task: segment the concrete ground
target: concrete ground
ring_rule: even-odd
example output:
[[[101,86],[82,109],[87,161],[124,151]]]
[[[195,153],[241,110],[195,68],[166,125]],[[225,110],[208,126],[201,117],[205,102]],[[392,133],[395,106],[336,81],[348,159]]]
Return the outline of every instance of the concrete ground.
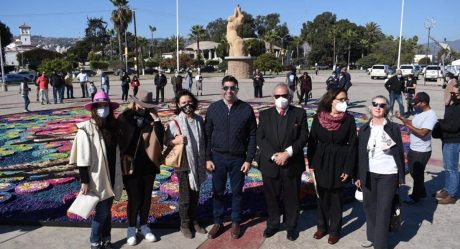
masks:
[[[142,240],[135,248],[245,248],[249,249],[256,248],[361,248],[360,244],[365,240],[365,222],[362,204],[356,201],[344,206],[343,232],[340,241],[334,246],[327,244],[327,238],[316,240],[312,238],[315,229],[316,209],[308,209],[301,212],[298,229],[300,233],[298,239],[293,242],[286,240],[286,231],[281,231],[271,238],[265,240],[261,235],[265,227],[265,219],[256,217],[243,223],[244,235],[238,240],[231,239],[228,231],[215,240],[207,240],[206,235],[199,235],[193,240],[185,239],[177,229],[153,229],[160,240],[152,244]],[[456,240],[460,237],[460,232],[457,227],[460,222],[460,208],[459,204],[451,205],[437,205],[434,198],[430,196],[424,200],[419,206],[403,206],[402,212],[404,222],[400,232],[391,234],[390,243],[392,248],[460,248]],[[90,228],[9,226],[0,225],[0,248],[20,249],[25,248],[88,248]],[[366,113],[371,97],[380,94],[387,96],[387,91],[383,88],[384,80],[371,80],[368,75],[360,71],[351,71],[353,85],[349,93],[351,104],[350,110]],[[444,176],[442,172],[442,163],[441,144],[439,140],[433,140],[433,153],[425,174],[425,183],[429,193],[433,193],[444,185]],[[240,80],[240,90],[238,95],[242,100],[253,101],[271,101],[270,94],[272,89],[276,83],[284,82],[284,76],[268,75],[264,87],[264,99],[253,99],[253,89],[251,80]],[[8,92],[0,92],[0,115],[23,112],[23,102],[21,97],[18,93],[18,86],[9,86]],[[81,98],[80,84],[74,83],[74,95],[77,99],[67,100],[62,104],[42,105],[35,101],[35,97],[31,93],[31,104],[29,108],[31,111],[79,106],[89,101]],[[433,81],[424,86],[422,78],[417,87],[417,91],[426,91],[431,97],[431,104],[440,119],[443,115],[442,90]],[[220,99],[220,82],[222,75],[213,74],[209,75],[204,74],[204,95],[198,99],[214,101]],[[311,74],[313,79],[313,99],[319,98],[324,92],[326,79],[330,71],[321,71],[318,76]],[[130,248],[125,243],[126,229],[118,228],[112,230],[112,242],[116,248]],[[113,78],[111,82],[111,97],[113,101],[121,101],[121,91],[120,82]],[[147,90],[154,91],[152,76],[141,76],[141,88]],[[402,198],[406,198],[412,184],[411,176],[406,176],[407,185],[402,187]],[[168,84],[164,95],[169,99],[173,96],[172,87]],[[95,78],[96,85],[100,88],[100,80]],[[50,90],[50,100],[52,95]]]

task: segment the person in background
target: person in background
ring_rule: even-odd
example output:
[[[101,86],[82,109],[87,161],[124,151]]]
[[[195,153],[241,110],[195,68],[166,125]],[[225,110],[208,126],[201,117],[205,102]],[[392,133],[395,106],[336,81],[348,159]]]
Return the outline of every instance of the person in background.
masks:
[[[65,86],[63,85],[65,85],[60,75],[55,72],[53,72],[50,78],[50,83],[53,89],[53,94],[54,104],[61,103],[63,103],[63,91],[61,95],[62,88]]]
[[[388,99],[381,94],[372,98],[370,109],[371,119],[360,128],[358,135],[358,152],[359,164],[355,184],[357,187],[362,189],[365,215],[366,219],[366,230],[367,240],[360,245],[363,247],[388,248],[388,238],[392,203],[400,184],[404,184],[405,180],[404,165],[404,152],[402,139],[399,125],[388,120],[387,117],[390,111]]]
[[[299,84],[300,87],[299,104],[301,104],[303,100],[304,102],[305,107],[306,106],[309,99],[310,94],[312,90],[312,80],[310,76],[309,76],[307,72],[304,72],[302,76],[299,79],[300,83]]]
[[[354,117],[347,112],[347,105],[348,99],[346,90],[342,88],[330,90],[325,93],[318,104],[317,115],[314,117],[307,146],[308,150],[307,155],[310,169],[315,176],[316,181],[318,198],[317,207],[317,230],[313,237],[319,240],[329,233],[328,244],[336,244],[340,238],[342,226],[343,198],[344,186],[350,180],[354,173],[357,160],[357,144],[356,125]]]
[[[100,199],[95,208],[95,212],[94,217],[91,222],[91,228],[90,241],[92,249],[108,249],[113,248],[111,241],[112,216],[111,211],[112,204],[114,199],[120,199],[123,190],[123,186],[121,174],[121,168],[116,166],[117,156],[116,157],[118,132],[117,121],[114,116],[114,110],[118,108],[119,104],[111,101],[106,93],[102,92],[98,92],[95,96],[93,101],[85,105],[85,109],[91,112],[91,119],[77,124],[78,129],[74,139],[70,153],[69,164],[77,167],[79,171],[81,182],[80,192],[85,195],[91,193],[98,196]]]
[[[179,74],[176,69],[175,75],[171,77],[171,83],[173,87],[173,90],[175,94],[176,97],[177,95],[177,93],[182,90],[182,85],[183,79],[182,75]]]
[[[197,92],[196,96],[202,96],[203,89],[202,91],[203,85],[203,78],[200,72],[199,71],[195,77],[196,86]]]
[[[406,115],[405,116],[406,118],[413,114],[415,112],[413,104],[413,100],[415,95],[417,85],[417,81],[416,80],[411,73],[407,76],[407,80],[405,84],[406,97],[407,101],[407,106],[408,106]]]
[[[40,73],[39,72],[37,76],[34,80],[34,83],[36,87],[36,101],[39,102],[40,94],[40,87],[38,83],[38,78],[41,77],[42,74]]]
[[[232,193],[232,199],[231,218],[232,222],[230,234],[233,239],[238,239],[241,235],[240,223],[241,221],[242,189],[244,185],[245,174],[250,170],[256,148],[256,132],[257,126],[253,108],[247,103],[242,101],[237,98],[238,88],[238,80],[232,76],[228,75],[222,79],[222,95],[223,99],[215,102],[210,105],[206,114],[205,123],[206,153],[206,169],[212,173],[213,197],[213,210],[214,224],[208,234],[208,239],[214,239],[220,235],[224,230],[223,221],[225,209],[224,205],[227,179],[229,174]]]
[[[203,118],[195,113],[198,107],[198,101],[194,95],[186,90],[180,90],[175,98],[176,109],[175,110],[176,118],[168,123],[168,127],[166,131],[165,144],[170,144],[170,146],[181,144],[185,144],[184,159],[181,163],[180,167],[175,169],[179,182],[179,214],[181,222],[180,229],[185,238],[193,238],[195,232],[204,234],[208,232],[199,224],[197,217],[197,213],[199,194],[201,185],[207,178],[206,172],[205,151],[204,122]]]
[[[404,112],[404,108],[402,96],[405,84],[405,80],[400,69],[398,69],[395,75],[390,78],[385,84],[385,87],[389,93],[390,104],[389,108],[390,112],[390,115],[393,116],[393,108],[395,101],[397,101],[399,106],[399,113],[403,114]]]
[[[452,102],[451,93],[455,91],[454,89],[457,84],[457,81],[454,76],[453,73],[449,72],[446,75],[446,83],[447,84],[443,85],[444,93],[443,92],[444,97],[445,111],[446,112],[448,108],[452,106],[451,103]]]
[[[347,67],[342,67],[339,74],[337,75],[340,75],[339,84],[339,88],[342,88],[348,91],[352,85],[351,80],[351,76],[347,71]]]
[[[193,80],[192,70],[190,69],[186,71],[186,75],[185,80],[188,85],[188,89],[191,93],[192,92]]]
[[[144,239],[150,242],[158,240],[152,232],[148,224],[148,220],[151,203],[152,193],[155,177],[160,171],[160,159],[162,152],[164,133],[164,128],[157,113],[152,97],[152,92],[148,92],[140,90],[137,97],[129,96],[134,101],[128,104],[128,108],[118,116],[119,126],[119,133],[118,138],[120,149],[120,154],[124,185],[128,196],[127,217],[128,217],[127,244],[132,246],[137,244],[136,228],[138,223],[140,232]]]
[[[74,98],[73,91],[73,78],[71,73],[69,71],[64,78],[65,82],[65,85],[67,97],[67,99]]]
[[[281,202],[284,208],[284,222],[287,232],[287,239],[291,241],[295,241],[298,235],[296,230],[300,207],[299,201],[299,197],[301,181],[301,176],[305,169],[305,162],[303,149],[308,139],[308,128],[306,112],[301,108],[290,105],[293,93],[286,84],[280,83],[273,90],[273,99],[275,103],[275,107],[265,110],[260,113],[259,124],[257,131],[257,141],[260,151],[260,157],[259,168],[262,174],[264,193],[265,193],[268,216],[266,228],[263,234],[265,238],[271,237],[279,231],[281,209],[279,203]]]
[[[405,118],[398,112],[395,113],[395,117],[401,120],[404,126],[408,127],[410,134],[410,147],[407,155],[409,172],[413,180],[412,194],[409,195],[409,199],[404,201],[406,204],[413,205],[419,203],[420,199],[425,198],[427,195],[424,183],[425,168],[431,156],[432,147],[431,144],[431,132],[438,121],[436,114],[430,107],[430,98],[428,94],[424,92],[418,92],[410,105],[413,105],[416,111],[416,113],[412,121]]]
[[[134,75],[132,80],[131,81],[131,87],[133,92],[133,96],[136,96],[140,85],[140,83],[137,75]]]
[[[41,76],[37,78],[37,82],[39,86],[40,90],[40,101],[43,106],[46,102],[46,104],[50,104],[48,96],[48,86],[49,82],[47,77],[46,76],[45,72],[43,72]]]
[[[82,98],[86,98],[85,97],[89,98],[89,93],[87,88],[88,76],[86,72],[81,69],[79,74],[75,77],[79,80],[82,91]]]
[[[287,84],[290,90],[294,92],[296,91],[296,87],[298,83],[298,79],[299,80],[296,74],[296,70],[294,66],[291,66],[291,70],[286,75],[285,84]]]
[[[254,94],[254,98],[262,98],[263,96],[262,88],[263,88],[264,81],[265,81],[262,73],[257,69],[256,69],[252,79],[253,79]]]
[[[326,91],[331,90],[339,88],[339,81],[337,76],[335,72],[333,71],[331,75],[331,77],[330,75],[326,81]]]
[[[154,82],[156,89],[156,103],[161,103],[159,102],[160,98],[160,94],[161,96],[161,102],[164,102],[164,87],[166,86],[167,82],[167,78],[164,74],[163,70],[160,70],[158,74],[156,74],[154,78]]]
[[[24,112],[27,112],[31,111],[28,109],[29,103],[30,105],[29,93],[31,90],[28,85],[28,81],[25,77],[20,84],[19,95],[20,93],[24,100]]]
[[[122,101],[125,102],[126,102],[128,98],[129,88],[129,87],[131,80],[127,72],[123,72],[123,74],[120,79],[121,81],[122,97]]]
[[[102,91],[106,92],[107,94],[108,95],[109,95],[110,83],[109,76],[106,72],[102,72],[101,75],[101,87]]]
[[[95,82],[90,81],[92,82],[89,82],[90,86],[89,84],[88,90],[92,100],[93,102],[94,98],[94,97],[97,91],[97,89],[94,83]]]

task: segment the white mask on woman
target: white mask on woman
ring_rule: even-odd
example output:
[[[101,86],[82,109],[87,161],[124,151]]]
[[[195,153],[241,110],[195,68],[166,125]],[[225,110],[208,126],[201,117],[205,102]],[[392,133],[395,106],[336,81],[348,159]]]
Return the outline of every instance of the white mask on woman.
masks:
[[[341,102],[337,103],[335,107],[336,111],[341,112],[345,112],[347,110],[347,106],[348,107],[346,102]]]
[[[109,115],[110,111],[109,106],[103,106],[105,107],[101,107],[97,108],[97,115],[102,118],[106,118]]]
[[[286,98],[282,97],[280,97],[275,100],[275,106],[279,109],[285,110],[289,104],[289,102]]]

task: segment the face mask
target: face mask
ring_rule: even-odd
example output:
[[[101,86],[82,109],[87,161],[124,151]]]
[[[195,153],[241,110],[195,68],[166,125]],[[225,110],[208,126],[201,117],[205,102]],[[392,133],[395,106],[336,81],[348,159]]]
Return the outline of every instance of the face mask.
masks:
[[[193,112],[194,112],[194,108],[193,108],[192,104],[187,104],[179,108],[183,111],[181,112],[184,112],[185,114],[189,114]]]
[[[280,109],[285,110],[289,104],[289,102],[286,98],[280,97],[279,98],[275,100],[275,106]]]
[[[345,112],[347,109],[347,103],[345,102],[341,102],[337,103],[335,109],[337,110],[335,111],[341,112]]]
[[[401,78],[403,76],[401,75],[397,75],[398,78]]]
[[[460,98],[459,100],[455,94],[451,94],[451,102],[454,104],[459,104],[460,102]]]
[[[97,115],[102,118],[106,118],[109,115],[110,111],[109,107],[108,106],[104,106],[104,107],[97,108]]]
[[[419,106],[414,106],[414,109],[416,113],[422,113],[423,112],[423,108]]]

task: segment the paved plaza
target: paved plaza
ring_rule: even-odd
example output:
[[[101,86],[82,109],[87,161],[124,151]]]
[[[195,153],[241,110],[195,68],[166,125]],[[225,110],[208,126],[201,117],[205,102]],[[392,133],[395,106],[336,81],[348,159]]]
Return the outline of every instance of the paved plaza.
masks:
[[[298,228],[300,237],[294,242],[286,240],[286,231],[281,231],[271,238],[264,240],[262,233],[265,227],[265,218],[255,217],[243,223],[244,233],[240,240],[232,240],[228,231],[215,240],[208,240],[207,236],[199,234],[192,240],[184,238],[178,229],[153,229],[160,240],[154,244],[142,241],[134,248],[243,248],[247,249],[264,248],[361,248],[360,244],[365,240],[365,222],[362,204],[356,201],[344,205],[343,232],[340,241],[334,246],[327,244],[327,237],[317,241],[312,237],[316,229],[316,208],[301,211]],[[460,203],[452,205],[437,205],[434,198],[430,196],[417,206],[403,206],[402,212],[404,222],[400,232],[391,234],[390,241],[392,248],[460,248],[457,240],[460,236],[460,215]],[[90,228],[64,227],[48,227],[10,226],[0,225],[0,248],[16,249],[31,248],[89,248]],[[349,93],[352,111],[366,113],[371,97],[380,94],[388,97],[383,80],[371,80],[369,76],[361,71],[351,71],[353,85]],[[433,152],[425,174],[425,179],[428,193],[433,193],[443,186],[441,142],[435,139],[433,143]],[[239,98],[248,101],[272,101],[270,95],[273,88],[277,83],[284,82],[284,74],[267,76],[263,91],[264,99],[253,99],[252,80],[240,80]],[[9,86],[8,92],[0,91],[0,115],[23,112],[23,101],[17,85]],[[64,104],[43,105],[35,101],[35,86],[30,86],[33,90],[30,96],[31,102],[29,109],[33,111],[80,106],[89,101],[82,99],[80,85],[74,82],[74,99],[66,100]],[[205,75],[203,83],[203,96],[199,96],[200,100],[214,101],[220,99],[222,74]],[[422,77],[417,87],[417,91],[426,91],[431,97],[431,105],[440,119],[443,115],[442,89],[433,82],[424,85]],[[318,76],[311,73],[313,81],[313,99],[319,98],[324,92],[326,79],[331,71],[321,71]],[[112,242],[116,248],[132,248],[125,244],[126,228],[113,228],[112,233]],[[121,92],[120,81],[113,77],[111,81],[110,95],[113,101],[121,102]],[[152,76],[141,76],[141,88],[155,93]],[[165,91],[165,96],[168,100],[173,96],[172,87],[169,81]],[[410,187],[403,186],[401,190],[403,199],[407,197]],[[406,176],[407,185],[412,186],[411,176]],[[96,85],[100,89],[100,78],[94,78]],[[49,95],[52,103],[52,93],[51,88]],[[193,86],[192,92],[197,92]]]

